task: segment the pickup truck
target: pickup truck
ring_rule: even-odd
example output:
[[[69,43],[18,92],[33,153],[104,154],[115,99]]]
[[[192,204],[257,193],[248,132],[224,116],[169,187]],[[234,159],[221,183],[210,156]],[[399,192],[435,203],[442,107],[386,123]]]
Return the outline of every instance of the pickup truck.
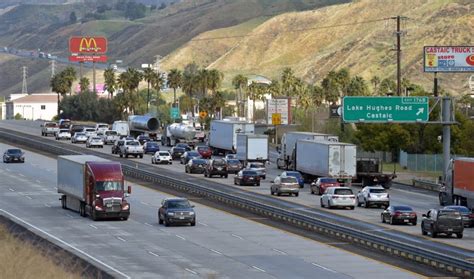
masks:
[[[41,134],[43,136],[54,135],[59,132],[59,127],[57,123],[53,122],[46,122],[40,126],[42,127]]]
[[[451,209],[430,209],[427,214],[422,215],[423,219],[422,220],[421,227],[422,235],[426,235],[430,232],[431,237],[435,238],[439,234],[443,233],[449,236],[450,235],[455,234],[459,238],[463,238],[463,233],[464,227],[462,217],[458,211]]]
[[[142,145],[140,144],[138,140],[125,140],[124,144],[121,147],[120,145],[119,156],[122,157],[128,158],[129,155],[133,155],[136,159],[138,157],[143,158],[144,153],[144,149]]]
[[[118,135],[117,131],[111,130],[106,130],[104,136],[104,144],[107,145],[109,143],[113,144],[117,140],[120,138],[119,133]]]

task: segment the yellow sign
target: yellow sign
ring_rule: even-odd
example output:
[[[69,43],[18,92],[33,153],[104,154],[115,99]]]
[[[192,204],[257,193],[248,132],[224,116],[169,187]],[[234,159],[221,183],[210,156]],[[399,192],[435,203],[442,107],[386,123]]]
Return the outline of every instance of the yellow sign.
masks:
[[[207,112],[205,111],[201,111],[200,113],[199,111],[199,115],[201,118],[205,118],[207,116]]]
[[[426,53],[425,62],[425,67],[438,67],[438,58],[436,54],[432,54]]]
[[[273,113],[272,116],[272,124],[275,125],[281,125],[281,113]]]

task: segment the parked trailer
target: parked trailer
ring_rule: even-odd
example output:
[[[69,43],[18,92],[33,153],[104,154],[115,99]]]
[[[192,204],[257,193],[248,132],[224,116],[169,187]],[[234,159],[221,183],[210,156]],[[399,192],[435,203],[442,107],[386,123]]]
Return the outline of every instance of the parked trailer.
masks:
[[[331,177],[343,180],[352,180],[352,178],[356,176],[356,146],[352,144],[336,142],[309,140],[298,140],[295,146],[293,161],[294,170],[300,171],[308,182],[318,177]]]
[[[307,132],[288,132],[283,135],[281,140],[281,144],[278,150],[279,152],[279,156],[277,159],[277,165],[278,169],[284,168],[288,169],[290,166],[292,161],[291,159],[296,142],[301,139],[316,140],[324,140],[329,141],[338,142],[338,136],[331,135],[327,134]]]
[[[439,197],[440,205],[462,205],[474,210],[474,158],[459,157],[451,160],[442,182],[442,186],[440,189]]]
[[[247,162],[258,161],[263,162],[268,161],[269,157],[268,156],[269,152],[268,135],[243,134],[237,134],[237,147],[236,158],[242,162],[243,162],[245,166]]]
[[[57,165],[57,183],[58,193],[62,194],[61,199],[61,204],[63,209],[72,209],[78,211],[82,217],[89,215],[94,220],[105,218],[118,218],[124,220],[128,220],[130,213],[130,205],[125,198],[131,192],[131,186],[128,187],[128,194],[124,192],[124,178],[120,163],[111,161],[92,155],[67,155],[63,156],[58,156]]]
[[[211,121],[209,137],[209,146],[214,150],[214,154],[223,153],[235,153],[237,146],[237,134],[241,133],[246,134],[255,134],[255,129],[254,124],[242,121],[218,120]]]

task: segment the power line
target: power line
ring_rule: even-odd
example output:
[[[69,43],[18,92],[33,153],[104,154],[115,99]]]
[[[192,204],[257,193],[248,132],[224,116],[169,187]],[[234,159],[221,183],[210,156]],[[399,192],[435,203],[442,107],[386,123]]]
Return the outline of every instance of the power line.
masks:
[[[283,30],[278,32],[278,33],[301,32],[313,30],[317,30],[333,28],[358,25],[373,23],[377,22],[384,21],[391,19],[392,18],[380,18],[382,19],[377,19],[357,22],[338,24],[334,25],[330,25],[315,27],[302,28]],[[205,38],[196,38],[189,41],[200,41],[217,40],[222,39],[241,38],[254,36],[273,35],[276,33],[274,32],[261,32],[263,33],[253,34],[237,35],[229,36],[225,36]]]

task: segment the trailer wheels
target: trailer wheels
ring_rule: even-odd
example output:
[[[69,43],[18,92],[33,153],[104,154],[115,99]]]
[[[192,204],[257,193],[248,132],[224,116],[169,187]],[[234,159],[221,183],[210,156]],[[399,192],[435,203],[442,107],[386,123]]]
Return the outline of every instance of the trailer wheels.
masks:
[[[66,199],[66,195],[62,195],[61,200],[61,205],[63,209],[67,209]]]
[[[79,212],[80,216],[85,217],[86,217],[85,207],[85,203],[81,202],[79,208]]]

